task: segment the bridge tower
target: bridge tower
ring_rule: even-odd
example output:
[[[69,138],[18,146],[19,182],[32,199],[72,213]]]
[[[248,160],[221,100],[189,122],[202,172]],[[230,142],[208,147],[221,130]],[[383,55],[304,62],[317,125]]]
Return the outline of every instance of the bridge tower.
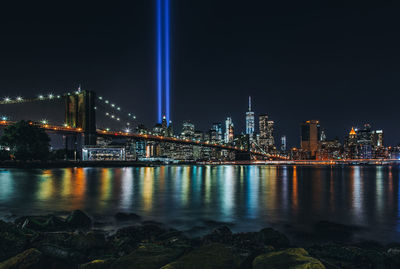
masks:
[[[76,128],[81,128],[84,133],[84,145],[96,145],[96,128],[95,105],[96,96],[95,92],[83,90],[75,94],[67,95],[65,98],[65,123],[69,126]]]

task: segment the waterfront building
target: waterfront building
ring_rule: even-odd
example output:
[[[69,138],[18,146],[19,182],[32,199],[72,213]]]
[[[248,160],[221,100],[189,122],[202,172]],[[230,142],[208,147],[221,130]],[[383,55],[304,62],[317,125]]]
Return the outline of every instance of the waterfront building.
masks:
[[[351,130],[348,135],[349,136],[345,139],[344,152],[343,157],[346,159],[354,159],[358,158],[357,136],[357,135],[356,131],[353,126]]]
[[[308,120],[310,121],[306,121],[301,124],[301,147],[302,151],[307,152],[309,156],[309,158],[314,159],[315,159],[320,139],[320,125],[318,120]]]
[[[376,130],[372,132],[372,138],[373,146],[377,148],[381,147],[385,147],[383,145],[383,130]]]
[[[373,146],[372,137],[372,132],[370,124],[364,124],[364,128],[360,130],[358,130],[357,135],[358,155],[359,158],[364,159],[371,159],[372,157]]]
[[[251,98],[249,95],[249,103],[248,110],[246,113],[246,134],[248,134],[251,138],[253,135],[255,127],[254,114],[254,113],[251,109]]]
[[[320,141],[319,146],[318,144],[318,149],[316,157],[317,160],[327,160],[340,159],[342,155],[342,149],[341,144],[337,138],[333,140],[326,140]]]
[[[109,146],[105,147],[91,146],[86,146],[82,148],[82,160],[85,161],[126,161],[125,148],[124,146]]]

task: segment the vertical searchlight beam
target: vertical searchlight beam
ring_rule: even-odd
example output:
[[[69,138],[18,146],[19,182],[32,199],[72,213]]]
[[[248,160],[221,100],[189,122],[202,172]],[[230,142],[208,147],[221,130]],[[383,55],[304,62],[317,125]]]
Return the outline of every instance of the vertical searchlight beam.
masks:
[[[156,0],[156,13],[157,35],[156,40],[157,38],[157,100],[158,110],[157,114],[158,118],[158,122],[161,124],[163,111],[162,110],[162,72],[162,38],[162,10],[161,12],[162,6],[162,0]]]
[[[165,44],[165,57],[164,61],[165,67],[165,111],[167,123],[168,125],[170,121],[170,0],[164,0],[165,2],[164,10],[165,12],[164,17],[165,23],[164,28],[165,26],[164,38]]]

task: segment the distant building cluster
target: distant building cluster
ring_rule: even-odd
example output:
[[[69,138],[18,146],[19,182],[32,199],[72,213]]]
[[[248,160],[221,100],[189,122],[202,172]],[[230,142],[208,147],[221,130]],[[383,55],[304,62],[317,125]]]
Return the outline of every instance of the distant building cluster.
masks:
[[[283,154],[286,152],[286,136],[282,136],[281,141],[281,145],[278,151],[275,144],[274,131],[274,121],[270,120],[267,114],[259,115],[258,120],[259,132],[256,132],[256,125],[255,114],[252,110],[251,97],[249,97],[248,104],[248,110],[245,115],[246,127],[244,133],[238,133],[235,127],[232,117],[227,117],[224,122],[213,122],[209,130],[205,132],[197,130],[194,124],[190,121],[183,122],[181,131],[177,134],[174,133],[172,122],[167,122],[166,117],[163,117],[162,122],[155,125],[152,130],[147,130],[144,126],[139,127],[138,133],[157,135],[165,137],[173,137],[186,140],[203,142],[213,144],[234,146],[246,150],[253,150],[265,153],[275,154],[279,152]],[[137,142],[136,153],[140,158],[145,158],[151,156],[161,156],[172,159],[191,160],[217,160],[232,159],[228,151],[197,147],[192,145],[160,143],[154,143],[154,145],[150,142]]]
[[[130,159],[164,158],[174,160],[197,161],[201,160],[218,161],[241,159],[241,156],[231,156],[232,152],[211,147],[205,147],[195,143],[202,143],[235,147],[245,152],[257,152],[269,156],[297,160],[341,160],[364,159],[400,159],[400,147],[384,147],[384,141],[383,130],[373,130],[370,124],[366,124],[361,128],[352,128],[342,143],[338,138],[331,140],[327,139],[326,131],[322,129],[318,120],[309,120],[300,124],[300,147],[288,148],[287,135],[282,135],[279,140],[275,138],[275,122],[266,114],[259,114],[257,118],[252,108],[252,100],[249,96],[248,103],[248,108],[244,115],[245,125],[245,132],[239,132],[235,127],[232,117],[227,117],[224,122],[213,122],[207,132],[198,130],[193,122],[184,120],[180,132],[174,132],[173,125],[164,115],[161,122],[157,124],[151,129],[147,129],[143,126],[138,127],[137,133],[153,135],[167,138],[178,139],[194,143],[163,143],[151,141],[137,141],[125,149],[122,155],[117,147],[112,154],[118,153],[118,155]],[[87,158],[109,158],[105,153],[97,149],[87,149]],[[105,140],[104,146],[111,146]],[[250,157],[243,156],[243,160]]]
[[[359,129],[352,127],[348,135],[341,144],[339,139],[327,140],[325,132],[321,129],[319,121],[315,120],[310,120],[302,123],[300,128],[301,132],[300,148],[292,148],[289,155],[293,159],[335,160],[342,159],[385,159],[393,157],[393,149],[390,147],[384,147],[383,130],[372,130],[371,125],[369,124],[364,124],[363,128]]]

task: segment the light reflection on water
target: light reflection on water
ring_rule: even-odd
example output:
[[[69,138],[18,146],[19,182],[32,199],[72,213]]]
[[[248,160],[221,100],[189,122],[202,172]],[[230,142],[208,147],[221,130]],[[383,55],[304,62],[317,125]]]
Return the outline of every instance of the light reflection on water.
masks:
[[[310,167],[302,166],[227,166],[172,166],[133,168],[79,168],[32,170],[9,169],[0,171],[0,212],[3,217],[12,214],[21,215],[71,211],[79,208],[94,216],[113,216],[117,211],[132,212],[140,215],[144,218],[163,222],[180,229],[187,229],[197,226],[205,226],[208,220],[229,223],[235,231],[255,230],[266,226],[283,227],[287,224],[296,227],[311,227],[316,221],[325,220],[363,226],[368,228],[363,235],[370,239],[385,241],[400,240],[400,201],[399,168],[395,166]]]

